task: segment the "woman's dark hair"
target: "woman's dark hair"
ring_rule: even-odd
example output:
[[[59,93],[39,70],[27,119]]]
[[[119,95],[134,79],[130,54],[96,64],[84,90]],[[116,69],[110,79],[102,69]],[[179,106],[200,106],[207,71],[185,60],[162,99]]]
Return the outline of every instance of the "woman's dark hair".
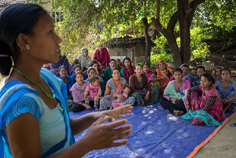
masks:
[[[211,74],[206,73],[202,75],[203,77],[207,78],[207,79],[209,82],[212,81],[212,85],[215,84],[215,80],[212,76]]]
[[[145,62],[143,66],[147,65],[150,69],[150,64],[146,62]]]
[[[182,75],[182,71],[181,68],[175,68],[174,70],[174,74],[176,72],[181,72]]]
[[[109,63],[111,63],[113,60],[116,64],[116,60],[115,59],[111,59]]]
[[[138,66],[142,67],[142,68],[144,67],[140,64],[136,64],[135,67]]]
[[[189,68],[189,66],[188,65],[184,63],[184,64],[181,65],[180,68],[186,67]]]
[[[78,71],[79,72],[76,72],[74,77],[75,79],[77,75],[82,75],[84,78],[84,74],[82,72]]]
[[[96,82],[94,81],[101,79],[99,77],[95,75],[95,76],[90,77],[89,79],[90,83]]]
[[[97,61],[93,61],[91,62],[89,67],[91,67],[95,64],[99,65],[98,66],[98,69],[100,69],[100,66]]]
[[[117,67],[113,67],[111,72],[112,74],[114,70],[118,70],[120,73],[120,69]]]
[[[33,4],[15,4],[6,8],[2,13],[0,17],[0,54],[2,57],[0,56],[0,73],[5,76],[9,75],[11,67],[12,67],[12,59],[16,62],[18,56],[16,40],[20,33],[24,34],[29,35],[33,34],[33,28],[38,20],[40,16],[46,12],[41,6]],[[5,56],[4,58],[3,56],[4,54]]]
[[[221,75],[223,71],[228,71],[231,76],[231,71],[227,68],[223,68],[220,73]]]
[[[91,73],[89,72],[93,70],[94,71],[97,71],[93,68],[89,68],[87,72],[87,73]]]
[[[196,70],[201,69],[203,69],[205,72],[205,67],[203,66],[198,66]]]
[[[75,64],[77,65],[74,65],[73,69],[74,67],[74,71],[77,67],[80,67],[82,69],[80,65],[79,64]]]
[[[66,66],[62,65],[58,68],[58,72],[60,72],[62,68],[65,68],[67,70]]]

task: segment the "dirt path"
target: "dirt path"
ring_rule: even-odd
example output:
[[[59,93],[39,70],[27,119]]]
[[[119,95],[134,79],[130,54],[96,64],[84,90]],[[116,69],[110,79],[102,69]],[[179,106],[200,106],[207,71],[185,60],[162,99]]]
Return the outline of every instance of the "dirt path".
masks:
[[[199,151],[194,157],[195,158],[236,158],[236,127],[232,127],[231,125],[232,123],[236,123],[236,116],[233,117],[233,118],[229,120],[225,126],[217,133],[215,137],[214,137],[202,148]]]

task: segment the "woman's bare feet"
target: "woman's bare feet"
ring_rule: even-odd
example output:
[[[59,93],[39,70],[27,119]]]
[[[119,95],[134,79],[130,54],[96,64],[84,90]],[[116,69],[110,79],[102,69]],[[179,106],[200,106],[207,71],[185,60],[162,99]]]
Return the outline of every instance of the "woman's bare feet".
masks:
[[[174,110],[174,114],[177,116],[183,115],[184,113],[184,111],[178,110]]]
[[[147,91],[147,92],[144,99],[145,101],[149,101],[149,99],[150,91]]]

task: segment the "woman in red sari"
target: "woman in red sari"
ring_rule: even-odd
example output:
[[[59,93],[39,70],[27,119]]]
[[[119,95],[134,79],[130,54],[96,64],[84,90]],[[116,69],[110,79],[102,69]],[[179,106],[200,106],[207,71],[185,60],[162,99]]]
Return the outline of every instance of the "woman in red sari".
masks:
[[[149,81],[152,82],[152,86],[154,87],[158,87],[159,89],[161,86],[160,95],[162,95],[170,79],[173,75],[173,71],[165,61],[161,60],[157,63],[157,70],[155,71],[154,72],[150,78]]]
[[[133,67],[131,59],[129,57],[125,57],[127,58],[124,58],[123,63],[123,68],[121,70],[121,76],[125,78],[128,84],[129,80],[129,77],[134,74],[135,74],[134,67]]]
[[[102,43],[98,43],[97,48],[98,48],[95,52],[93,60],[99,62],[101,65],[101,69],[105,69],[109,64],[110,60],[110,56],[109,53],[105,47],[104,49]]]

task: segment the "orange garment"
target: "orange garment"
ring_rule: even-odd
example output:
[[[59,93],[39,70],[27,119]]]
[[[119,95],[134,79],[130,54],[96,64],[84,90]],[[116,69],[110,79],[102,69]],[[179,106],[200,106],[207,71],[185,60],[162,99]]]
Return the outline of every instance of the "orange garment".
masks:
[[[166,74],[162,72],[159,68],[160,61],[161,62],[163,62],[165,64],[167,71],[168,74],[168,70],[172,75],[173,77],[173,71],[165,61],[161,60],[157,63],[157,71],[156,69],[157,74],[157,78],[163,77],[163,76],[167,78],[166,80],[160,80],[161,84],[161,88],[160,93],[162,95],[170,79],[167,75],[164,75]]]

